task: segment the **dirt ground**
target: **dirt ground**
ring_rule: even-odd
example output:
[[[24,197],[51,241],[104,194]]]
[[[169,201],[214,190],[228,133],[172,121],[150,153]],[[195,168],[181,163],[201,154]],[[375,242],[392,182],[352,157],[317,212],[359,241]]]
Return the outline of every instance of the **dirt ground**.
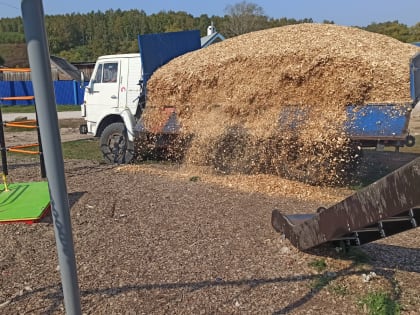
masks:
[[[113,166],[87,161],[65,160],[65,168],[83,314],[365,314],[367,309],[358,302],[370,292],[387,292],[401,304],[401,314],[420,314],[420,245],[418,228],[363,246],[352,254],[343,256],[327,245],[308,252],[300,252],[273,230],[270,224],[271,210],[276,208],[285,213],[307,213],[342,199],[351,192],[344,189],[316,188],[295,183],[293,191],[284,189],[285,182],[266,176],[220,176],[201,168],[187,169],[179,165],[159,164],[146,164],[128,167]],[[52,223],[0,225],[0,314],[64,314],[64,309],[54,232]],[[39,164],[30,160],[10,160],[10,182],[39,181]],[[363,275],[373,272],[377,275],[367,282],[363,282]],[[62,141],[69,135],[75,130],[62,132]],[[322,268],[316,268],[323,260],[327,264]],[[368,256],[369,263],[362,262]]]

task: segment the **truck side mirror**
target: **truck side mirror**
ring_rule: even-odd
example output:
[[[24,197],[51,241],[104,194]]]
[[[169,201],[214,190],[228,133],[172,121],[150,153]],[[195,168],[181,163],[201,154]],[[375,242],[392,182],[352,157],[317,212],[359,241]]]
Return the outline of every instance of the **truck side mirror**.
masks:
[[[85,87],[85,88],[88,93],[92,93],[93,91],[93,87],[95,83],[95,80],[93,79],[91,80],[90,80],[86,86]]]
[[[84,86],[84,81],[85,83],[84,77],[84,73],[82,70],[80,73],[81,79],[80,84],[80,88],[83,88]]]

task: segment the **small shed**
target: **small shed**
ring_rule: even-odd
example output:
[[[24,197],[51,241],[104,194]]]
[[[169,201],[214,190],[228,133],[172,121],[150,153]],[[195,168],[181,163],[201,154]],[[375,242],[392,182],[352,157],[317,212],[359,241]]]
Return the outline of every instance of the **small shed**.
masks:
[[[72,65],[76,67],[79,71],[84,73],[84,77],[85,81],[89,81],[91,77],[95,66],[95,62],[73,62]]]
[[[54,56],[50,56],[51,65],[51,69],[54,81],[67,80],[69,80],[80,81],[81,75],[79,69],[70,63],[65,59],[60,57]]]

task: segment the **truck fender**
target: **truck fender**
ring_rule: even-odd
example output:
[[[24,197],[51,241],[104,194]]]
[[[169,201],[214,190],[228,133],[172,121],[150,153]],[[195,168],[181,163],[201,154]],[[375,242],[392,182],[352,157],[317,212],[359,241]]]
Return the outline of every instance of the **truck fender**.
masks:
[[[129,109],[125,109],[125,110],[120,113],[122,114],[120,114],[123,120],[125,127],[126,125],[128,140],[132,142],[133,142],[135,137],[134,133],[135,119]]]

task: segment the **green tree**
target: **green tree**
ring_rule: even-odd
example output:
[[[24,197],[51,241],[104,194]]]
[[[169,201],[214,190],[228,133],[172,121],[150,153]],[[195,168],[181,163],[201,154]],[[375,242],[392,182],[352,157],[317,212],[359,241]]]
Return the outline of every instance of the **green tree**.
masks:
[[[0,33],[0,43],[12,44],[23,43],[25,42],[24,34],[23,34],[16,32],[2,32],[4,33]]]
[[[293,19],[289,19],[285,17],[281,17],[283,18],[275,19],[269,19],[268,23],[270,28],[275,27],[279,27],[289,25],[304,23],[313,23],[313,20],[309,18],[307,18],[300,20]]]
[[[239,35],[263,29],[268,27],[268,19],[264,12],[262,7],[254,3],[250,3],[243,1],[226,7],[225,11],[227,15],[226,20],[224,27],[225,32],[225,36],[230,37]]]
[[[199,29],[202,36],[206,35],[207,27],[213,22],[219,32],[226,37],[230,37],[249,32],[263,29],[301,23],[312,23],[313,19],[307,18],[299,20],[292,18],[268,18],[265,14],[263,8],[256,4],[243,1],[225,8],[225,16],[209,16],[205,14],[195,17],[184,11],[162,11],[155,14],[147,15],[144,11],[135,9],[124,11],[120,10],[94,11],[84,14],[47,15],[45,19],[49,43],[50,53],[63,57],[73,62],[82,61],[94,61],[99,55],[108,54],[138,52],[137,35],[144,34],[195,29]],[[0,18],[0,52],[6,65],[12,60],[26,61],[26,51],[22,18]],[[405,42],[413,42],[420,41],[420,23],[410,27],[395,21],[380,23],[373,23],[363,29],[391,36]],[[324,23],[334,23],[325,19]]]
[[[4,65],[5,61],[1,55],[0,56],[0,66]]]
[[[420,22],[414,25],[415,26],[410,27],[410,37],[409,41],[412,42],[420,42]]]
[[[409,42],[410,40],[410,30],[408,26],[404,24],[402,24],[397,21],[393,21],[391,22],[377,23],[373,23],[364,28],[365,30],[389,36],[399,40],[403,42]]]
[[[211,26],[212,19],[211,19],[207,16],[209,15],[203,14],[197,19],[195,19],[195,29],[199,29],[201,32],[201,36],[206,36],[207,34],[207,28],[210,24]]]

